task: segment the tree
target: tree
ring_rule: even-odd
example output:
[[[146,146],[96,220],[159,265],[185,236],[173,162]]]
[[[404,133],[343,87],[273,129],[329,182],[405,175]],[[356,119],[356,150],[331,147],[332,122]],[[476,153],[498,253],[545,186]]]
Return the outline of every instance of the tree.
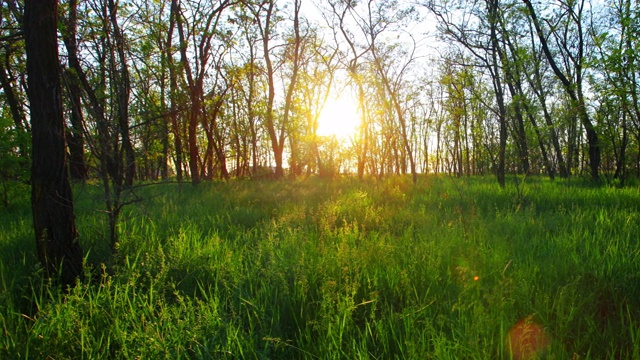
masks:
[[[112,37],[115,42],[111,44],[110,58],[110,62],[112,81],[115,85],[115,95],[116,101],[115,105],[117,109],[116,116],[119,131],[121,139],[121,147],[124,154],[124,159],[119,160],[124,171],[124,179],[126,187],[132,187],[135,174],[135,159],[132,141],[130,135],[129,112],[129,104],[131,89],[129,70],[125,50],[125,37],[118,21],[118,7],[113,0],[109,0],[107,5],[109,22],[111,26]]]
[[[163,181],[169,178],[170,142],[170,136],[172,115],[169,108],[170,87],[169,74],[169,64],[171,48],[167,42],[167,37],[171,36],[170,3],[158,2],[142,2],[135,4],[135,8],[130,10],[131,14],[123,24],[127,24],[126,29],[130,29],[127,44],[129,58],[136,61],[130,61],[130,81],[132,86],[130,112],[133,124],[131,138],[135,139],[136,169],[136,178],[140,180],[157,180],[159,176]]]
[[[277,127],[274,106],[276,96],[275,79],[275,69],[272,58],[272,47],[271,43],[278,20],[276,4],[275,0],[267,0],[254,4],[247,4],[257,24],[262,43],[263,58],[266,66],[265,70],[266,74],[268,89],[268,95],[264,118],[265,123],[270,140],[272,149],[276,164],[275,173],[275,178],[282,178],[284,174],[283,169],[283,155],[285,135],[285,124],[281,124]],[[294,85],[295,77],[290,84]]]
[[[629,125],[633,124],[636,130],[631,132],[640,145],[640,105],[638,101],[638,94],[640,90],[637,85],[638,67],[637,58],[639,41],[638,32],[640,28],[640,6],[636,1],[626,0],[615,0],[610,3],[600,22],[591,22],[589,33],[594,40],[597,56],[595,63],[597,74],[601,76],[593,85],[599,99],[598,116],[598,123],[603,122],[603,135],[610,134],[609,138],[611,142],[616,163],[614,177],[624,184],[626,176],[627,153],[633,140],[629,135]],[[640,174],[640,161],[638,169]]]
[[[407,86],[405,78],[411,65],[415,62],[416,58],[415,52],[416,46],[415,40],[411,37],[412,45],[408,52],[404,53],[404,48],[396,44],[385,46],[381,44],[379,38],[384,30],[390,26],[402,23],[409,19],[413,9],[395,9],[396,4],[382,2],[373,7],[369,1],[367,22],[361,25],[371,51],[374,66],[386,96],[389,100],[389,112],[396,115],[391,117],[398,122],[404,153],[409,160],[413,184],[417,182],[416,166],[410,140],[406,110],[401,97],[401,89]],[[394,17],[385,16],[389,9],[393,9]],[[394,64],[399,65],[397,69],[393,69]],[[397,47],[403,50],[396,51]]]
[[[324,139],[318,136],[319,119],[322,110],[326,104],[334,87],[335,75],[338,70],[339,64],[338,48],[327,43],[319,36],[315,28],[311,35],[307,38],[309,47],[308,56],[302,64],[300,85],[301,106],[303,109],[304,125],[301,129],[305,144],[302,151],[306,154],[303,160],[307,167],[307,176],[317,169],[318,174],[322,177],[330,177],[334,175],[330,165],[330,160],[323,157],[320,151],[320,144]]]
[[[460,45],[472,54],[477,63],[475,68],[487,71],[493,87],[497,109],[494,110],[499,126],[499,136],[498,159],[494,163],[497,180],[501,187],[505,186],[507,130],[507,115],[504,90],[503,86],[504,78],[501,66],[500,52],[502,48],[499,27],[499,16],[501,9],[500,0],[485,0],[481,2],[469,2],[465,0],[457,0],[450,3],[436,4],[428,1],[425,5],[438,19],[440,28],[445,37]],[[467,9],[462,13],[455,12]]]
[[[355,146],[357,154],[357,172],[359,179],[363,178],[367,160],[370,156],[370,125],[367,113],[367,109],[363,69],[363,59],[370,50],[370,47],[360,48],[353,33],[350,32],[348,24],[349,20],[358,19],[359,17],[355,12],[354,8],[358,5],[357,1],[349,1],[333,0],[328,2],[330,9],[330,14],[324,15],[329,25],[333,30],[335,39],[340,34],[347,45],[347,64],[346,68],[350,78],[356,86],[358,105],[361,117],[361,121],[359,129],[359,135]]]
[[[248,136],[250,143],[250,154],[244,154],[247,159],[251,156],[251,173],[258,173],[259,163],[259,148],[260,128],[258,123],[260,110],[260,99],[259,90],[262,84],[258,75],[261,70],[260,66],[257,60],[259,50],[260,36],[253,28],[254,17],[247,7],[241,7],[236,8],[236,17],[233,21],[238,23],[242,35],[241,40],[243,46],[238,48],[233,54],[239,57],[241,64],[236,66],[238,71],[232,71],[234,90],[238,92],[241,96],[236,97],[236,104],[244,110],[246,122],[246,128],[249,132]],[[239,104],[241,98],[243,103]],[[230,69],[234,69],[233,65]]]
[[[567,19],[561,19],[565,26],[553,26],[549,35],[553,35],[560,46],[559,53],[563,56],[562,61],[572,67],[565,71],[561,70],[543,31],[542,24],[530,0],[523,0],[526,6],[547,60],[554,73],[561,83],[564,90],[569,97],[572,105],[585,130],[588,146],[589,164],[592,178],[598,181],[601,155],[600,143],[597,131],[589,116],[583,88],[584,70],[586,63],[585,54],[586,42],[583,27],[583,12],[585,8],[585,0],[571,0],[565,3],[561,1],[560,5]],[[576,39],[568,39],[572,34]]]
[[[0,17],[2,21],[0,25],[0,48],[1,52],[0,61],[0,101],[3,105],[0,112],[0,182],[2,189],[2,204],[7,207],[11,201],[10,190],[13,186],[26,181],[29,177],[29,168],[31,161],[30,127],[26,114],[26,102],[24,38],[21,30],[24,11],[13,3],[7,2],[6,6],[0,6]]]
[[[212,71],[210,63],[211,57],[214,53],[216,45],[215,40],[220,37],[219,28],[224,10],[233,5],[234,1],[226,0],[221,0],[207,4],[209,8],[203,8],[204,4],[198,4],[193,8],[182,11],[181,0],[172,0],[171,10],[175,19],[179,38],[180,61],[188,90],[190,105],[190,111],[188,125],[189,167],[192,183],[196,186],[201,180],[202,166],[199,166],[198,127],[206,121],[205,106],[205,85],[208,75]],[[187,19],[186,14],[190,14],[191,18]],[[209,143],[210,148],[215,144]],[[210,141],[213,136],[209,136]]]
[[[60,66],[58,56],[57,31],[57,0],[44,0],[42,1],[27,1],[25,5],[24,26],[25,41],[27,58],[28,94],[32,127],[32,207],[37,250],[39,258],[48,277],[59,275],[62,283],[70,286],[82,273],[83,252],[78,242],[78,236],[74,219],[73,199],[65,148],[65,138],[60,79]]]
[[[82,90],[80,85],[80,81],[74,68],[78,68],[79,64],[71,64],[78,61],[77,48],[77,0],[70,0],[68,4],[68,14],[65,20],[65,31],[63,31],[63,38],[68,54],[68,69],[65,74],[65,81],[71,109],[71,129],[67,133],[67,140],[69,149],[71,177],[76,180],[85,180],[88,176],[88,170],[85,162],[84,145],[85,147],[84,132],[84,119],[81,101]]]
[[[296,176],[297,160],[298,155],[296,138],[298,137],[292,132],[300,132],[292,128],[292,119],[291,121],[294,99],[294,94],[296,91],[299,71],[301,67],[301,62],[302,54],[305,50],[305,48],[300,31],[300,14],[301,0],[294,0],[293,27],[293,36],[285,50],[284,59],[291,58],[290,80],[287,86],[284,106],[283,123],[280,134],[280,143],[278,148],[281,153],[283,149],[283,144],[282,142],[285,128],[289,127],[290,132],[289,137],[291,146],[290,147],[291,158],[290,163],[292,174]],[[282,162],[282,154],[274,154],[277,160],[280,156],[280,162]],[[278,173],[278,169],[276,169],[276,176]]]
[[[529,21],[529,35],[531,42],[531,55],[528,59],[530,64],[532,65],[526,73],[526,78],[530,88],[538,102],[542,112],[554,152],[560,176],[564,179],[570,175],[566,165],[558,137],[558,134],[547,104],[547,95],[548,91],[543,82],[543,71],[541,68],[544,56],[541,50],[536,48],[535,34]]]
[[[463,146],[462,139],[467,139],[467,119],[470,114],[468,106],[468,90],[473,80],[473,73],[466,67],[459,68],[454,67],[451,60],[446,60],[443,66],[441,77],[439,81],[446,90],[447,98],[443,100],[443,109],[447,114],[450,121],[448,128],[452,133],[453,140],[449,142],[449,146],[453,146],[451,159],[453,171],[457,177],[462,176],[463,172],[463,152],[469,154],[467,140]],[[467,170],[470,164],[467,160]],[[469,174],[469,169],[466,173]]]

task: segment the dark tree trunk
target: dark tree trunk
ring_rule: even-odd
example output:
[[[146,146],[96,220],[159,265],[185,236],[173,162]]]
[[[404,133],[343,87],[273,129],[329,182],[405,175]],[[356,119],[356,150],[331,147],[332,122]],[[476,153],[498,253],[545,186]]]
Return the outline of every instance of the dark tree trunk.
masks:
[[[71,127],[67,132],[67,142],[69,150],[69,158],[70,174],[71,178],[75,180],[84,181],[88,176],[88,170],[85,162],[84,147],[84,138],[83,129],[84,119],[81,104],[81,89],[78,83],[77,77],[68,74],[68,89],[71,108]]]
[[[227,99],[225,95],[230,88],[227,88],[219,94],[219,98],[213,105],[212,113],[207,112],[204,118],[212,120],[209,125],[203,124],[203,127],[211,129],[207,135],[208,140],[212,145],[213,150],[214,150],[217,162],[220,168],[220,179],[227,180],[230,178],[227,166],[225,148],[226,140],[220,128],[221,126],[217,123],[224,103]]]
[[[197,128],[200,121],[202,106],[203,81],[202,74],[194,74],[191,67],[187,49],[188,45],[187,32],[185,31],[179,1],[173,0],[171,5],[178,31],[179,47],[181,56],[180,60],[183,66],[183,70],[186,77],[189,91],[189,99],[191,103],[190,110],[190,115],[188,121],[187,143],[188,147],[188,161],[192,184],[196,185],[201,182],[199,168],[199,150],[197,140]]]
[[[75,70],[79,65],[74,63],[78,61],[77,56],[77,0],[70,0],[68,5],[69,9],[66,21],[66,31],[63,32],[63,38],[68,54],[68,65],[70,69],[65,75],[71,110],[71,128],[67,134],[67,141],[69,149],[69,157],[70,175],[72,179],[83,181],[88,177],[87,167],[85,163],[84,148],[84,138],[83,125],[84,121],[81,103],[82,90],[80,85],[80,81]]]
[[[521,93],[516,90],[514,83],[518,81],[509,71],[506,71],[507,74],[505,80],[506,83],[511,95],[513,104],[514,126],[514,133],[519,156],[520,163],[522,167],[522,173],[529,174],[530,170],[529,154],[529,150],[524,122],[523,108],[525,106],[521,103],[524,99]]]
[[[626,104],[623,103],[622,116],[621,122],[622,132],[622,137],[619,154],[616,158],[616,168],[615,173],[613,177],[620,180],[620,185],[624,187],[626,176],[626,155],[628,142],[627,119],[627,113]]]
[[[491,54],[492,58],[491,69],[493,81],[494,89],[496,93],[496,99],[499,110],[498,114],[499,126],[499,138],[498,161],[496,172],[496,176],[500,187],[505,188],[505,158],[507,135],[506,113],[502,83],[498,66],[498,52],[500,48],[497,34],[498,8],[498,0],[491,0],[488,4],[488,12],[490,19],[490,33],[492,48]]]
[[[113,65],[116,76],[116,98],[118,106],[117,113],[117,120],[122,143],[122,148],[124,152],[124,173],[125,185],[132,188],[135,175],[135,156],[130,134],[129,117],[129,101],[131,89],[129,73],[125,51],[125,40],[117,20],[117,7],[113,0],[109,0],[108,6],[109,10],[109,17],[113,30],[117,55],[117,60],[113,58]]]
[[[28,93],[30,104],[32,128],[32,206],[37,249],[38,255],[47,276],[60,275],[61,282],[66,285],[71,285],[82,273],[83,254],[78,242],[74,218],[72,190],[70,186],[65,148],[64,124],[62,107],[57,37],[57,1],[53,0],[25,2],[24,28],[27,59]]]
[[[192,184],[196,185],[200,183],[200,175],[198,171],[198,163],[199,151],[197,143],[197,128],[200,109],[199,104],[199,95],[192,92],[191,97],[192,104],[191,108],[191,112],[188,125],[188,135],[189,157],[189,169],[190,171]]]
[[[171,131],[174,136],[174,147],[175,155],[174,162],[177,181],[182,181],[183,176],[182,169],[183,157],[182,153],[183,149],[182,142],[181,130],[178,120],[178,91],[177,78],[178,76],[171,51],[172,45],[173,34],[176,22],[179,15],[178,9],[174,1],[172,2],[169,25],[169,29],[167,34],[165,47],[166,51],[165,55],[169,72],[169,87],[170,109],[169,120],[171,124]]]

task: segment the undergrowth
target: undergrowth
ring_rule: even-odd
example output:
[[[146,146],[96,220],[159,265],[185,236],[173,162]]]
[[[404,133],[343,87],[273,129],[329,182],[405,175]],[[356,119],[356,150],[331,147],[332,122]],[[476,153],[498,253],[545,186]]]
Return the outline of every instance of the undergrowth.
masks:
[[[28,200],[3,212],[0,227],[0,358],[15,359],[136,359],[510,359],[504,339],[509,329],[520,320],[532,315],[544,326],[551,340],[545,359],[640,358],[640,193],[634,188],[597,187],[562,181],[551,182],[540,178],[513,179],[503,190],[490,178],[422,177],[415,186],[409,178],[395,177],[380,181],[370,180],[236,181],[202,184],[195,188],[185,184],[164,184],[144,187],[144,202],[127,207],[119,228],[121,242],[114,257],[109,253],[99,190],[89,185],[75,187],[77,223],[87,258],[86,277],[68,292],[42,280],[34,251]]]

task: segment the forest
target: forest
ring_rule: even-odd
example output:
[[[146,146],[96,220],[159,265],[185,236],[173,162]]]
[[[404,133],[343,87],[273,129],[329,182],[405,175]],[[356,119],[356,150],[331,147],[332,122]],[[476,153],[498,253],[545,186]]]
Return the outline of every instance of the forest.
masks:
[[[640,106],[638,102],[638,4],[632,0],[503,1],[281,1],[68,1],[58,4],[57,37],[66,140],[72,179],[107,177],[109,181],[126,184],[172,178],[198,183],[204,180],[272,175],[277,178],[345,173],[376,176],[389,174],[448,173],[463,175],[494,174],[501,184],[506,173],[543,174],[552,178],[584,175],[621,183],[640,174]],[[27,177],[30,149],[30,123],[26,81],[23,6],[22,1],[3,1],[1,33],[3,56],[0,72],[3,105],[2,128],[2,182]],[[317,133],[323,109],[335,102],[336,96],[347,98],[357,110],[357,127],[346,138]],[[345,123],[333,118],[332,127],[339,128]]]
[[[640,350],[638,242],[640,154],[639,52],[640,4],[631,0],[54,0],[0,0],[0,249],[2,321],[0,357],[25,358],[420,358],[488,358],[527,359],[640,358]],[[512,335],[518,326],[535,335]]]

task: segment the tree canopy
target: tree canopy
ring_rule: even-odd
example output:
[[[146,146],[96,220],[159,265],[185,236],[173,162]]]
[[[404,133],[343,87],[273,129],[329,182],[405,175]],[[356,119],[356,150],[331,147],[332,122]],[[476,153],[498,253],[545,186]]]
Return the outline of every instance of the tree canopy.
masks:
[[[194,182],[235,177],[333,176],[343,173],[377,177],[398,174],[449,173],[458,176],[493,173],[503,186],[505,174],[545,174],[552,178],[580,175],[621,182],[640,173],[640,115],[637,61],[640,5],[630,0],[600,1],[430,0],[411,2],[396,0],[340,0],[305,2],[298,0],[174,0],[170,1],[64,0],[58,6],[58,46],[67,149],[73,179],[83,180],[89,177],[101,178],[113,212],[129,200],[120,197],[137,182],[173,178]],[[2,108],[0,162],[3,185],[29,176],[31,121],[24,64],[24,1],[2,1],[0,79]],[[357,112],[359,126],[349,135],[318,134],[322,112],[338,99],[350,101]],[[335,120],[335,129],[348,121]]]

